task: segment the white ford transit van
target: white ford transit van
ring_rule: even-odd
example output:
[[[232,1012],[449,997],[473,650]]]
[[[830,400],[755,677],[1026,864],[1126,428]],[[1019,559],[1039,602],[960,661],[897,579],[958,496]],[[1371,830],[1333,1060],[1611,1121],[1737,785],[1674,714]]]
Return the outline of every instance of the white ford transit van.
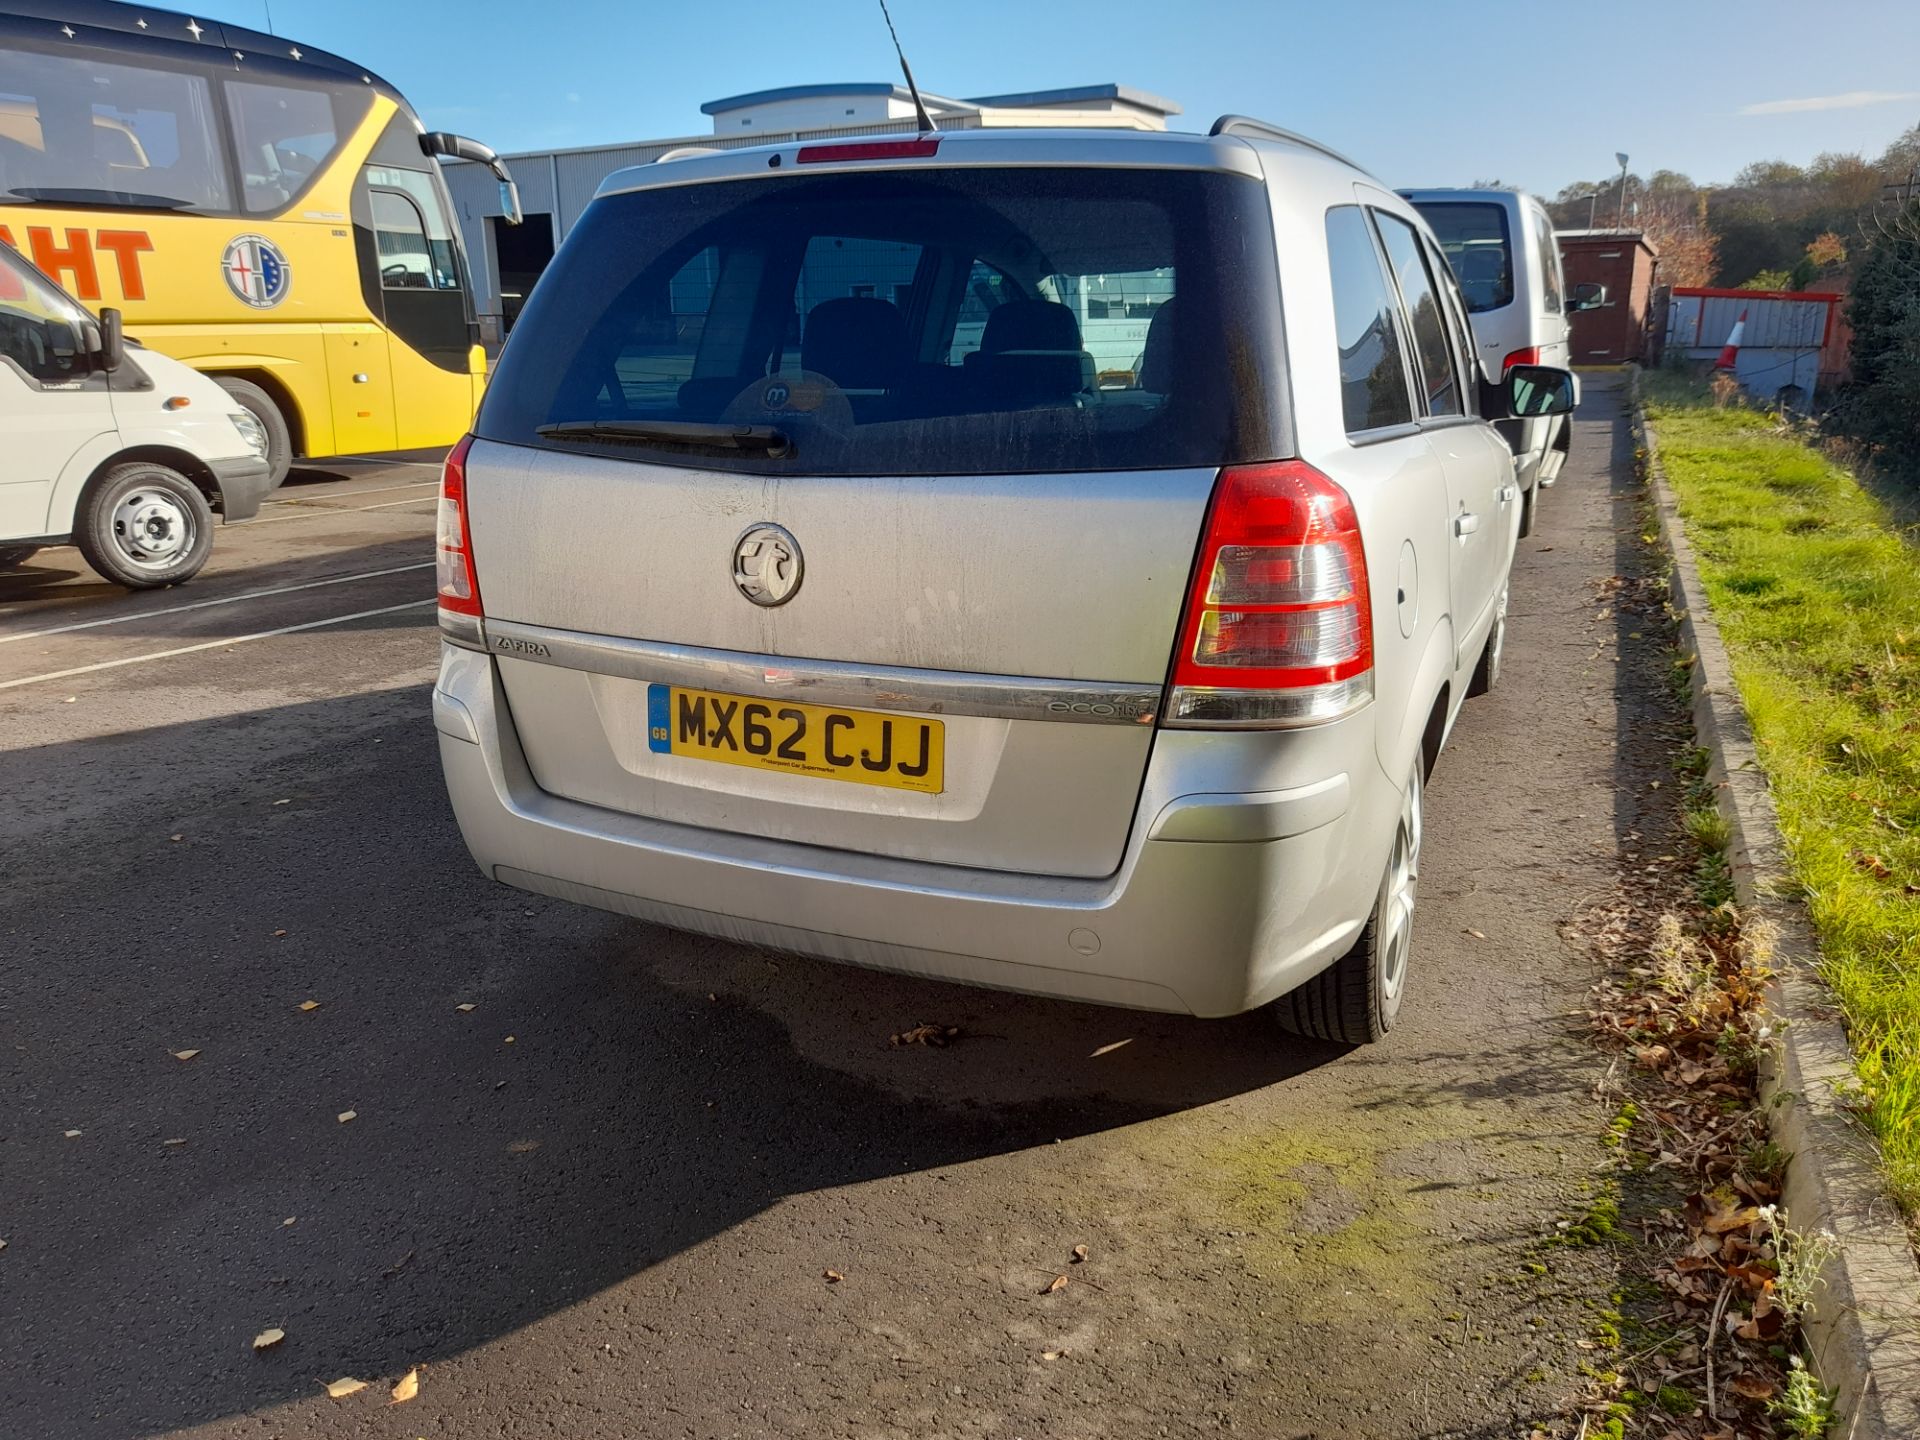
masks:
[[[0,569],[14,568],[44,546],[72,543],[102,577],[136,590],[184,583],[202,568],[211,550],[214,515],[227,522],[253,517],[270,486],[266,436],[259,423],[212,380],[185,365],[122,339],[119,312],[105,309],[97,321],[33,265],[7,246],[0,245],[0,434],[6,437],[0,472]]]

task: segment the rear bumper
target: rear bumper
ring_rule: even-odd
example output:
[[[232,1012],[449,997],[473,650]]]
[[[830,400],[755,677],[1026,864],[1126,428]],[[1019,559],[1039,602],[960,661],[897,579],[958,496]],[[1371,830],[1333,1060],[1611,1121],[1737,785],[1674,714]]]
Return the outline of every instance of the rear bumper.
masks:
[[[271,468],[267,461],[248,456],[239,458],[215,458],[206,462],[212,473],[221,498],[221,515],[226,524],[254,517],[271,488]]]
[[[651,820],[552,796],[534,782],[488,655],[445,645],[432,705],[448,790],[466,842],[481,871],[505,883],[677,928],[883,969],[1051,996],[1204,1016],[1228,1015],[1258,1006],[1302,983],[1350,948],[1372,906],[1396,808],[1374,756],[1368,711],[1322,729],[1311,742],[1318,781],[1230,793],[1219,787],[1221,735],[1163,733],[1125,856],[1115,875],[1093,880],[1048,877],[890,859]]]

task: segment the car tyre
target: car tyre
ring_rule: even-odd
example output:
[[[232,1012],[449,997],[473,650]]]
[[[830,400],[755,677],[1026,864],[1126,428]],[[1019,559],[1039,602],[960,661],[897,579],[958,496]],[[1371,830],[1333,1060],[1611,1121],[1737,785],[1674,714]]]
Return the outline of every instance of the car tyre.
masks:
[[[1466,692],[1469,698],[1488,694],[1499,682],[1502,668],[1510,586],[1504,586],[1497,600],[1493,624]]]
[[[278,405],[264,389],[250,382],[230,376],[214,376],[215,381],[230,397],[255,416],[265,431],[268,443],[267,459],[270,469],[270,491],[279,487],[288,475],[293,457],[290,428]]]
[[[1386,870],[1371,915],[1352,949],[1326,970],[1275,1003],[1280,1024],[1294,1033],[1347,1045],[1369,1044],[1380,1040],[1394,1027],[1404,998],[1411,955],[1423,821],[1424,761],[1417,760],[1407,783]]]
[[[0,545],[0,572],[19,568],[43,547],[35,545]]]
[[[102,577],[131,589],[149,589],[185,583],[201,570],[211,552],[214,520],[207,498],[188,478],[173,469],[152,462],[134,462],[112,466],[89,482],[75,514],[74,542],[87,562]]]

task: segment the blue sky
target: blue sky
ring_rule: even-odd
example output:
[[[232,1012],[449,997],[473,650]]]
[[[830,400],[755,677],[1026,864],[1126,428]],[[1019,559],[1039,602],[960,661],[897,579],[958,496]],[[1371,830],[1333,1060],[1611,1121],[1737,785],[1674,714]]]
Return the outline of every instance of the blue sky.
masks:
[[[1220,112],[1248,112],[1342,148],[1394,185],[1467,183],[1492,177],[1547,193],[1615,171],[1614,151],[1628,151],[1635,172],[1678,169],[1701,181],[1725,180],[1751,159],[1807,160],[1822,150],[1879,151],[1920,116],[1920,5],[1911,0],[1848,0],[1811,8],[1802,0],[1670,0],[1578,5],[1260,0],[890,0],[903,41],[923,87],[958,97],[1116,80],[1180,102],[1175,128],[1204,130]],[[551,0],[539,7],[494,0],[215,0],[213,15],[262,29],[268,3],[279,33],[347,55],[380,72],[412,99],[429,125],[467,132],[504,152],[707,133],[701,102],[781,84],[898,78],[876,0],[746,0],[668,5],[644,0]]]

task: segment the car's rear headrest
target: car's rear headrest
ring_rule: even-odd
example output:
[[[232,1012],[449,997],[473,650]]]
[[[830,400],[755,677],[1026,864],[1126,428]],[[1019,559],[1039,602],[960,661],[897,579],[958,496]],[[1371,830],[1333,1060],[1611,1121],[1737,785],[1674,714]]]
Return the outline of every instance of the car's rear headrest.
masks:
[[[1013,351],[1081,351],[1082,343],[1077,321],[1071,309],[1063,304],[1040,300],[1013,300],[996,307],[988,315],[981,342],[981,351],[987,355]]]
[[[1177,322],[1176,311],[1177,299],[1170,298],[1159,305],[1154,311],[1145,340],[1137,383],[1140,389],[1166,395],[1173,387],[1173,343]]]
[[[882,390],[899,383],[908,360],[909,344],[905,320],[898,308],[889,301],[867,297],[848,297],[822,301],[806,315],[800,363],[804,369],[822,374],[846,390]]]

